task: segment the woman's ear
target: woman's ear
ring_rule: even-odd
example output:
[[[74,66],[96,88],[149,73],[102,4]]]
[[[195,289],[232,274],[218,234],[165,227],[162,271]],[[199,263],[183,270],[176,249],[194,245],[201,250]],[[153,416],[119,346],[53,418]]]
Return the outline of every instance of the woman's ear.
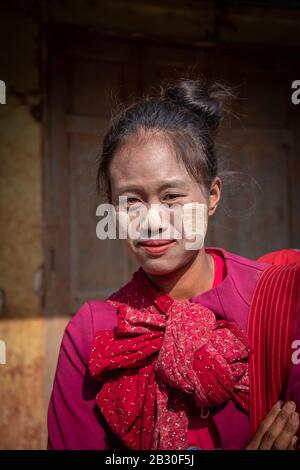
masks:
[[[219,203],[221,196],[222,182],[220,178],[216,176],[211,185],[208,208],[208,216],[210,216],[214,214]]]

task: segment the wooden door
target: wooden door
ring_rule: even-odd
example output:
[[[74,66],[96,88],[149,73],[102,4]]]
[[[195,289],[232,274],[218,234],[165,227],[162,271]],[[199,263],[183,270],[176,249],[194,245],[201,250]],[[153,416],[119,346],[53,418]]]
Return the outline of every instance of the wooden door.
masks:
[[[254,259],[267,252],[297,246],[299,242],[299,219],[298,215],[299,187],[295,177],[299,171],[300,156],[297,144],[300,127],[300,115],[291,101],[291,84],[299,69],[297,58],[293,53],[289,55],[276,54],[262,48],[262,50],[248,51],[239,50],[223,51],[223,74],[228,83],[237,84],[238,99],[233,110],[239,118],[231,117],[220,130],[218,151],[220,163],[220,172],[224,174],[223,198],[215,219],[212,224],[211,239],[213,244],[225,246],[229,250]]]

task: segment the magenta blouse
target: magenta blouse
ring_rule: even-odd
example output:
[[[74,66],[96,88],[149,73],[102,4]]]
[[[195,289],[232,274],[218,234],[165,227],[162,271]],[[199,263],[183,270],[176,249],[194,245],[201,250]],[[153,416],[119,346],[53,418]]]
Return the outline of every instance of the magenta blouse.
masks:
[[[87,450],[122,449],[120,444],[110,431],[97,406],[95,399],[101,385],[90,377],[87,367],[91,342],[96,330],[112,330],[117,324],[117,309],[103,301],[91,301],[84,303],[68,324],[62,340],[48,412],[48,449],[83,449]],[[253,261],[217,247],[206,249],[207,252],[219,256],[214,256],[216,267],[214,285],[208,291],[190,298],[191,302],[200,303],[213,311],[217,318],[235,322],[246,331],[249,308],[255,285],[261,273],[269,264]],[[198,408],[190,419],[188,437],[190,445],[200,448],[244,449],[250,440],[249,416],[230,399],[226,404],[212,409],[207,419],[202,419]],[[293,399],[296,403],[298,413],[300,409],[300,359],[292,365],[287,386],[286,399]],[[297,314],[298,321],[294,339],[300,340],[300,300],[299,298]]]

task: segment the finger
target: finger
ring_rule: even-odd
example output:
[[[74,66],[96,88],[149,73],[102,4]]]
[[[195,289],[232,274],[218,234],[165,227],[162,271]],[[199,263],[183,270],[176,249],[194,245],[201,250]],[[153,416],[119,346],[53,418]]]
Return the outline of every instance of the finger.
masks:
[[[288,449],[289,445],[298,429],[299,425],[299,417],[298,413],[294,412],[289,417],[284,428],[281,433],[276,440],[275,440],[272,448],[276,450],[284,450]]]
[[[298,440],[297,436],[294,436],[291,441],[289,446],[287,450],[296,450],[297,442]]]
[[[275,404],[265,418],[261,423],[256,432],[253,438],[247,447],[246,450],[253,450],[258,449],[261,443],[262,438],[268,429],[274,421],[278,415],[280,413],[283,402],[280,400]]]
[[[276,439],[277,439],[284,428],[290,415],[295,411],[296,407],[295,403],[291,401],[287,401],[283,406],[273,422],[266,431],[261,441],[260,449],[267,450],[271,449]]]

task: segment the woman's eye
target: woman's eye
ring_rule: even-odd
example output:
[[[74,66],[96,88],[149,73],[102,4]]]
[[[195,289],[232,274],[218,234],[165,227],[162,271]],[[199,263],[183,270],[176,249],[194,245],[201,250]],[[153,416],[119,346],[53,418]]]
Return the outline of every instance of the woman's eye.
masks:
[[[175,199],[179,197],[181,197],[184,195],[178,194],[167,194],[165,197],[165,199],[172,199],[170,200]]]
[[[139,199],[138,199],[134,197],[127,197],[127,203],[130,204],[134,204],[140,202]]]

